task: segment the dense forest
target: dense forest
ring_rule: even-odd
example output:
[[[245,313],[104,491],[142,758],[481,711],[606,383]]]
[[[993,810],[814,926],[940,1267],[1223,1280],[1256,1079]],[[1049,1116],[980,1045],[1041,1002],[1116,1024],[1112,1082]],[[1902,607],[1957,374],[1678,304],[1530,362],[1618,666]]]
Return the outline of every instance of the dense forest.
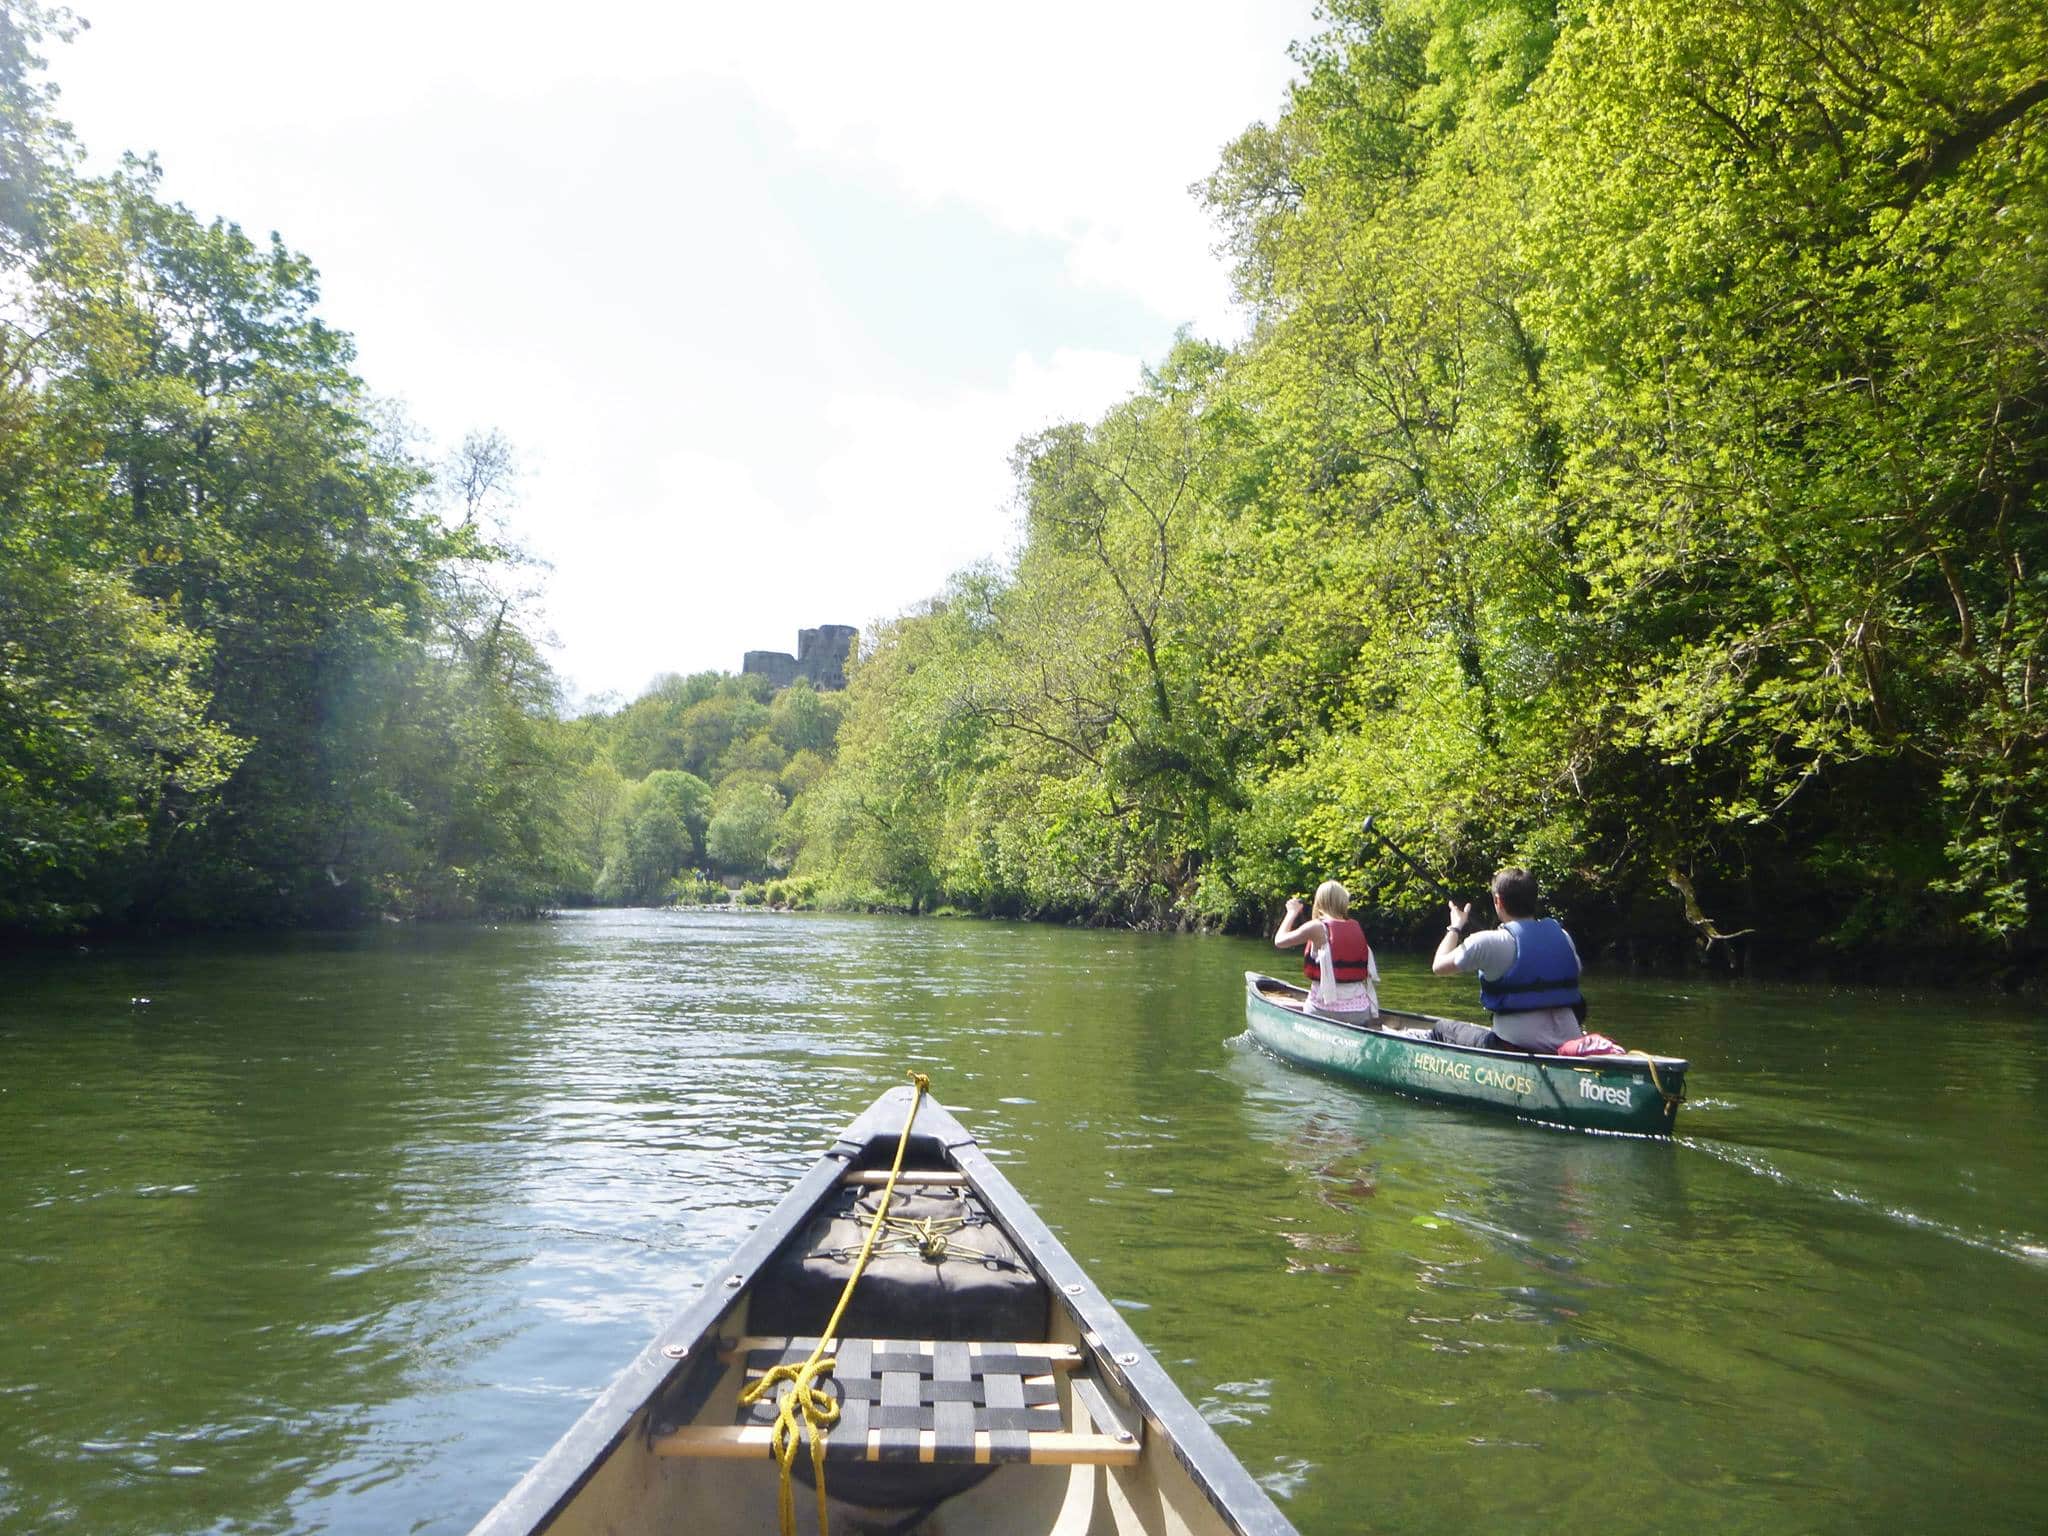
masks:
[[[1025,440],[1014,460],[1028,539],[1013,569],[968,572],[930,609],[885,627],[855,681],[839,769],[808,812],[804,859],[841,880],[997,910],[1233,924],[1333,871],[1407,911],[1429,909],[1429,891],[1358,836],[1365,815],[1472,889],[1499,860],[1528,862],[1581,929],[1632,949],[1740,933],[1750,954],[2015,954],[2038,947],[2048,794],[2042,666],[2048,515],[2048,13],[2032,4],[1926,0],[1338,0],[1278,121],[1243,133],[1202,190],[1224,233],[1256,329],[1234,350],[1187,339],[1114,411]]]
[[[1202,186],[1253,324],[1235,346],[1185,336],[1113,410],[1026,437],[1013,456],[1022,547],[866,634],[844,695],[715,674],[665,678],[632,704],[567,719],[537,636],[536,576],[499,528],[518,481],[511,447],[489,432],[437,451],[368,392],[301,256],[163,201],[149,160],[87,178],[40,66],[59,29],[38,7],[0,0],[0,516],[0,930],[298,922],[692,899],[780,876],[783,898],[1149,925],[1257,927],[1282,895],[1333,873],[1419,924],[1435,898],[1358,833],[1366,815],[1462,889],[1507,860],[1529,863],[1584,939],[1620,953],[2037,969],[2048,858],[2048,587],[2048,12],[2019,0],[1333,0],[1277,120],[1248,127]]]

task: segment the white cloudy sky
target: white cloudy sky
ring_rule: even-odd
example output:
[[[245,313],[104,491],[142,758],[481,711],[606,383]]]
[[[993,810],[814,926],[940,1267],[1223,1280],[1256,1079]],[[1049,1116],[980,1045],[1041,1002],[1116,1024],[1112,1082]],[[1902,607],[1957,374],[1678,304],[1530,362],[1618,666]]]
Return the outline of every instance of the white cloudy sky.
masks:
[[[91,30],[49,51],[63,110],[101,168],[124,148],[159,152],[172,198],[305,250],[322,270],[325,317],[357,337],[360,373],[442,444],[494,427],[513,440],[524,469],[515,527],[551,565],[544,605],[559,668],[577,696],[633,695],[661,671],[737,670],[744,649],[794,650],[799,626],[870,623],[936,593],[953,570],[1007,550],[1015,532],[1006,457],[1016,438],[1055,419],[1089,418],[1132,389],[1181,324],[1223,338],[1239,330],[1207,220],[1187,191],[1243,126],[1276,113],[1292,73],[1286,45],[1313,30],[1312,0],[962,4],[533,4],[523,0],[71,0]]]

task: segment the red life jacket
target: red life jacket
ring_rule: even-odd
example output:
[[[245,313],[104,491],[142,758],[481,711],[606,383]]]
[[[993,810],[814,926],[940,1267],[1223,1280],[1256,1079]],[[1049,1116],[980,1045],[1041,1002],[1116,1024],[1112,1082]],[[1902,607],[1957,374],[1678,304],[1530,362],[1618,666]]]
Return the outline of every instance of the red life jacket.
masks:
[[[1347,919],[1323,919],[1331,955],[1333,980],[1340,983],[1363,982],[1369,979],[1370,949],[1365,931],[1359,921]],[[1321,978],[1320,966],[1311,947],[1304,950],[1304,974],[1312,984]]]

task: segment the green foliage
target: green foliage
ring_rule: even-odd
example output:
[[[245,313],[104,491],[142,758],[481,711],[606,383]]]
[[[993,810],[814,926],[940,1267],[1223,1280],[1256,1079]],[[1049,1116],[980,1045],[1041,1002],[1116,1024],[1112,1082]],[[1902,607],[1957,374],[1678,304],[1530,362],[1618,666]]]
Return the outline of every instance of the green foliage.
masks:
[[[1279,121],[1247,130],[1206,187],[1258,323],[1234,353],[1184,340],[1129,401],[1025,440],[1015,460],[1027,538],[1013,569],[967,573],[930,609],[883,628],[853,674],[833,772],[802,787],[790,816],[800,865],[837,899],[1149,922],[1246,922],[1278,893],[1339,873],[1388,906],[1427,904],[1408,874],[1357,845],[1364,814],[1472,885],[1509,858],[1528,862],[1588,932],[1657,938],[1765,926],[1785,945],[2039,948],[2048,808],[2042,705],[2048,286],[2048,18],[2019,5],[1634,0],[1565,9],[1532,0],[1339,0]]]
[[[205,717],[205,644],[109,575],[66,567],[9,536],[0,536],[0,928],[62,929],[103,909],[148,858],[152,844],[204,817],[247,745]]]
[[[720,756],[718,763],[721,778],[745,777],[770,782],[779,776],[790,755],[769,730],[761,729],[742,739],[734,741]]]
[[[668,903],[678,905],[711,905],[727,901],[727,892],[723,885],[699,873],[689,872],[677,877],[671,884],[667,895]]]
[[[677,813],[689,836],[687,858],[733,877],[758,876],[789,865],[793,828],[802,816],[789,814],[789,804],[829,776],[844,704],[837,695],[818,693],[804,680],[778,693],[768,693],[760,677],[707,673],[659,678],[645,694],[613,713],[589,715],[576,725],[591,754],[575,806],[583,866],[603,872],[589,886],[593,899],[611,902],[654,900],[658,890],[697,888],[674,867],[663,869],[651,853],[637,864],[629,847],[635,817],[657,790]]]
[[[0,929],[52,930],[90,923],[348,922],[370,915],[535,911],[559,899],[649,902],[706,890],[699,863],[756,876],[784,863],[782,807],[828,774],[842,710],[805,684],[774,696],[760,677],[667,676],[622,711],[565,724],[557,718],[556,683],[528,632],[534,565],[501,531],[519,479],[516,452],[498,433],[476,432],[434,464],[352,373],[353,345],[320,319],[317,274],[304,256],[163,200],[154,162],[129,157],[111,177],[85,179],[39,74],[38,48],[69,33],[61,12],[0,0],[0,261],[11,274],[0,333],[0,887]]]
[[[677,727],[682,767],[706,779],[720,778],[726,767],[727,754],[737,745],[766,732],[769,711],[757,701],[740,692],[720,693],[689,706],[681,715]]]
[[[770,700],[768,729],[786,754],[793,756],[806,752],[822,756],[832,750],[842,713],[842,695],[818,692],[807,679],[800,678]]]
[[[800,749],[788,760],[777,777],[777,785],[787,797],[793,800],[823,780],[830,771],[832,765],[828,759],[809,749]]]
[[[646,803],[627,821],[621,853],[600,878],[597,892],[601,900],[624,903],[650,903],[662,898],[690,859],[692,848],[689,832],[676,812],[657,796]]]
[[[594,900],[600,874],[622,850],[631,785],[606,756],[593,756],[565,786],[561,815],[566,891],[578,897]]]
[[[702,780],[683,771],[663,769],[649,774],[636,791],[636,805],[658,804],[670,811],[685,830],[692,856],[702,849],[712,807],[712,788]]]
[[[517,596],[495,574],[517,565],[471,515],[445,519],[431,468],[412,457],[351,371],[352,344],[319,319],[317,275],[304,256],[162,200],[155,163],[130,157],[110,177],[79,177],[75,145],[50,119],[33,49],[64,32],[41,7],[9,2],[0,6],[0,263],[11,277],[0,305],[0,885],[0,927],[43,931],[98,924],[354,921],[374,912],[535,910],[555,895],[564,868],[553,679],[518,626]],[[479,437],[466,450],[499,488],[510,472],[501,440]]]
[[[2048,856],[2048,504],[2048,14],[2007,1],[1331,0],[1282,114],[1229,145],[1206,189],[1255,325],[1234,350],[1183,336],[1126,401],[1026,437],[1013,459],[1024,538],[1013,564],[963,571],[937,599],[872,632],[842,694],[713,673],[666,677],[618,711],[559,721],[553,680],[524,628],[528,566],[492,523],[517,478],[509,444],[475,433],[438,469],[417,458],[366,396],[304,256],[163,201],[149,160],[89,180],[36,72],[56,13],[0,0],[0,925],[346,919],[377,911],[529,910],[559,897],[660,902],[706,891],[702,863],[766,899],[1164,925],[1262,922],[1277,894],[1338,874],[1383,908],[1427,909],[1434,896],[1357,840],[1364,815],[1472,889],[1496,863],[1527,862],[1588,939],[1666,941],[1756,927],[1782,947],[2040,956]]]
[[[988,726],[960,691],[971,676],[962,662],[987,618],[978,601],[993,580],[984,573],[960,579],[948,599],[882,627],[874,653],[851,668],[835,771],[793,804],[787,817],[799,850],[799,873],[815,873],[836,904],[926,907],[938,898],[949,795],[978,756]]]
[[[763,874],[769,869],[779,836],[785,807],[780,796],[772,786],[747,780],[728,780],[717,792],[706,834],[706,855],[713,868],[731,875]]]
[[[790,877],[786,879],[771,880],[764,885],[763,898],[766,904],[781,909],[803,910],[815,906],[817,899],[817,882],[807,877]]]

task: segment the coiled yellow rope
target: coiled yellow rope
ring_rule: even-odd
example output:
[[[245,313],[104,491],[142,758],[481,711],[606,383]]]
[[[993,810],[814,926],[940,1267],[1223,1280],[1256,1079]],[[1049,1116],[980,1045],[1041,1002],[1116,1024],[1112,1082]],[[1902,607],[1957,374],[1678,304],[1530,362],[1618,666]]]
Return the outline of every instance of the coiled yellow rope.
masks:
[[[819,1536],[829,1536],[825,1478],[825,1435],[840,1417],[840,1406],[818,1382],[832,1372],[837,1360],[823,1352],[835,1341],[839,1324],[870,1257],[895,1190],[916,1115],[929,1086],[927,1075],[912,1071],[907,1074],[915,1092],[873,1226],[831,1316],[810,1356],[801,1365],[777,1365],[741,1393],[741,1404],[753,1405],[775,1386],[787,1381],[791,1388],[778,1399],[776,1419],[771,1434],[771,1448],[779,1466],[779,1511],[781,1536],[795,1536],[793,1465],[798,1446],[808,1437],[816,1487]]]
[[[958,1240],[957,1234],[971,1225],[966,1217],[888,1218],[884,1222],[856,1213],[856,1225],[865,1233],[870,1226],[881,1225],[882,1234],[874,1247],[874,1257],[912,1254],[934,1265],[954,1258],[988,1267],[1021,1270],[1025,1267],[1006,1256]],[[812,1257],[844,1262],[858,1256],[859,1244],[839,1248],[814,1250]]]
[[[920,1218],[886,1217],[879,1212],[870,1224],[887,1232],[887,1239],[877,1244],[877,1251],[884,1253],[913,1252],[928,1262],[939,1263],[956,1251],[951,1238],[967,1224],[964,1217],[947,1218],[933,1217]],[[987,1257],[980,1250],[962,1247],[958,1251],[971,1258],[981,1259]]]

